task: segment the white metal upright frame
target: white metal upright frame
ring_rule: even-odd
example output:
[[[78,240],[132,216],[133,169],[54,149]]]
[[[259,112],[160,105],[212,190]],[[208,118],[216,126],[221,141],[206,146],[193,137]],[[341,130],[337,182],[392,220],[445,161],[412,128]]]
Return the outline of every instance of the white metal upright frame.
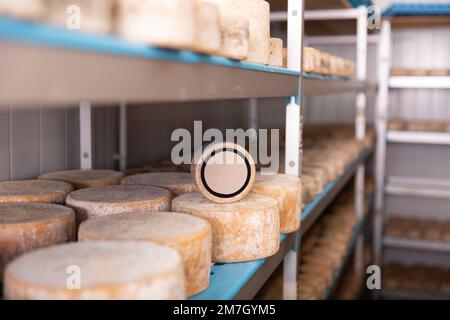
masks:
[[[301,155],[302,141],[302,124],[301,126],[302,118],[302,76],[299,79],[298,96],[294,97],[290,97],[290,101],[286,107],[286,138],[285,161],[285,173],[291,175],[300,176],[301,172],[302,154]],[[287,20],[288,22],[288,67],[289,69],[301,72],[302,68],[303,54],[303,38],[304,26],[303,22],[304,8],[304,1],[292,0],[288,0]],[[284,259],[283,292],[283,299],[288,300],[292,300],[297,299],[298,285],[298,273],[300,238],[300,233],[297,231],[295,244],[288,253]]]
[[[367,78],[367,48],[368,42],[367,21],[368,9],[362,6],[354,9],[322,10],[304,11],[304,1],[288,0],[288,12],[271,12],[271,22],[288,21],[288,68],[294,70],[302,71],[302,60],[304,36],[304,20],[356,20],[357,25],[356,46],[356,80],[365,83]],[[291,97],[286,112],[286,174],[301,175],[301,169],[302,147],[296,148],[302,145],[302,107],[303,101],[296,102],[295,97]],[[293,299],[297,297],[298,279],[297,271],[300,255],[295,246],[284,259],[284,270],[283,295],[284,299]],[[356,94],[355,109],[355,136],[358,141],[364,141],[366,130],[366,86],[360,86]],[[364,189],[365,167],[363,162],[356,168],[355,199],[355,210],[358,221],[364,217]],[[361,274],[363,266],[363,236],[361,233],[356,240],[354,265],[356,273]],[[303,98],[303,75],[299,84],[299,96]],[[300,249],[300,232],[296,244]]]

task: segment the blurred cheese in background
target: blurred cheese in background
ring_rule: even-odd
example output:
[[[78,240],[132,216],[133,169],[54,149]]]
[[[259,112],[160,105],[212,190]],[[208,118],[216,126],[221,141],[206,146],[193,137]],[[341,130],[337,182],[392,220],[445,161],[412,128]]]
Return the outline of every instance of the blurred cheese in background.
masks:
[[[283,66],[283,40],[278,38],[270,38],[270,48],[269,63],[268,63],[270,66],[281,67]]]
[[[0,0],[0,14],[5,14],[16,17],[24,19],[34,20],[38,20],[42,19],[45,13],[45,0]]]
[[[113,10],[114,2],[109,0],[47,0],[46,17],[49,23],[57,25],[72,30],[77,30],[95,33],[109,33],[112,31],[113,23]]]
[[[206,1],[217,4],[220,10],[221,47],[219,53],[219,55],[233,59],[240,60],[245,60],[249,54],[249,36],[250,38],[249,21],[245,16],[234,7],[233,0],[204,0]]]
[[[141,42],[160,47],[178,49],[187,49],[195,47],[196,29],[195,13],[196,11],[196,0],[118,0],[117,5],[117,11],[116,30],[117,34],[132,41]]]

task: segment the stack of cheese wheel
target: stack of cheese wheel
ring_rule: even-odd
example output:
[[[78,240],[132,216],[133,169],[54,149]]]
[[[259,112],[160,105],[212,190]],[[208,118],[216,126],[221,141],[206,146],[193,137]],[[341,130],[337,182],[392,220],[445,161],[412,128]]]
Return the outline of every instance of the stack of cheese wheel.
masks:
[[[72,299],[118,300],[147,299],[185,299],[185,287],[183,270],[180,257],[177,251],[171,248],[152,243],[126,241],[122,242],[108,241],[90,241],[60,245],[38,250],[21,256],[8,265],[5,272],[4,285],[4,294],[6,299]]]
[[[238,262],[258,259],[270,256],[276,253],[279,248],[279,219],[278,204],[276,200],[272,198],[252,193],[240,201],[229,204],[218,204],[210,202],[199,193],[187,193],[175,198],[172,202],[172,211],[181,212],[201,217],[207,219],[211,224],[213,236],[212,255],[213,262]]]
[[[211,228],[209,222],[203,219],[189,215],[179,213],[167,212],[155,212],[151,213],[127,213],[93,219],[86,221],[80,225],[78,237],[80,241],[87,240],[149,241],[169,246],[179,251],[183,262],[186,280],[186,289],[188,297],[194,295],[202,291],[208,287],[209,281],[211,262]]]
[[[233,59],[240,60],[246,60],[249,54],[249,21],[242,13],[236,10],[233,5],[233,0],[204,0],[218,5],[220,12],[220,25],[221,43],[219,51],[219,55]]]
[[[214,54],[218,53],[221,47],[220,11],[218,6],[206,0],[195,0],[195,9],[196,33],[194,45],[191,50],[209,54]]]
[[[249,19],[249,52],[247,60],[249,62],[267,65],[269,63],[270,41],[270,6],[268,2],[263,0],[234,0],[232,1],[235,12],[239,12]]]
[[[70,193],[67,198],[67,205],[75,209],[77,216],[77,221],[81,222],[90,218],[104,216],[126,212],[168,211],[170,208],[171,195],[169,191],[164,189],[150,186],[130,185],[115,185],[111,186],[106,186],[82,189]]]
[[[140,185],[155,186],[167,189],[175,196],[190,192],[196,192],[197,190],[196,186],[192,178],[191,174],[183,172],[160,172],[158,173],[146,173],[129,176],[122,180],[122,184],[127,185]]]
[[[15,202],[40,202],[51,203],[64,204],[66,199],[67,194],[74,189],[71,185],[64,182],[56,181],[34,180],[21,180],[19,181],[10,181],[0,182],[0,203]]]
[[[302,175],[312,176],[315,180],[321,192],[328,182],[328,178],[327,173],[323,169],[315,167],[311,167],[303,166],[302,169]]]
[[[320,58],[320,54],[318,50],[314,48],[310,47],[307,47],[303,48],[303,71],[308,72],[316,72],[320,67],[321,63]]]
[[[134,41],[146,43],[157,46],[166,48],[183,49],[188,49],[195,46],[196,30],[195,14],[196,6],[196,0],[119,0],[117,8],[116,32],[123,37]]]
[[[55,204],[41,203],[6,203],[0,205],[0,283],[3,274],[4,268],[9,261],[22,254],[38,248],[44,247],[75,240],[75,214],[73,210],[69,208]]]
[[[0,14],[5,14],[23,19],[38,20],[44,17],[45,13],[45,0],[15,0],[13,1],[0,1]]]
[[[283,67],[283,40],[278,38],[270,38],[270,51],[268,64],[271,66],[279,67]]]
[[[241,145],[231,142],[220,142],[211,144],[196,152],[192,166],[192,171],[193,179],[199,192],[208,199],[216,203],[231,203],[236,202],[244,198],[251,190],[253,186],[256,172],[255,163],[251,155]]]
[[[314,200],[315,197],[321,192],[320,187],[316,182],[316,181],[313,176],[302,174],[302,199],[304,203],[308,203]]]
[[[298,230],[300,226],[300,213],[302,201],[301,190],[302,190],[301,181],[298,177],[290,176],[281,174],[273,175],[265,175],[257,174],[253,190],[253,192],[274,198],[278,201],[280,221],[280,233],[290,233]]]
[[[48,10],[47,18],[49,22],[57,25],[71,29],[79,30],[96,33],[109,33],[112,31],[113,21],[113,10],[114,2],[110,0],[46,0],[48,5],[47,12]]]
[[[52,172],[46,173],[38,177],[38,179],[47,180],[54,180],[63,181],[71,184],[75,189],[79,189],[93,187],[108,185],[114,185],[119,184],[123,176],[121,172],[110,170],[68,170],[66,171],[62,171]]]

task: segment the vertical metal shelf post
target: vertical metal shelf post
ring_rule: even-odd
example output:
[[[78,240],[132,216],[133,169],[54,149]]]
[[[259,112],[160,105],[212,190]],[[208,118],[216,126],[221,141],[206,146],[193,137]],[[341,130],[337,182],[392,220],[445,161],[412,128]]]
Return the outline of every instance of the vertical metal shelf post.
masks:
[[[356,59],[356,78],[361,81],[366,81],[367,77],[367,54],[368,32],[368,11],[366,7],[362,6],[358,7],[357,28]],[[355,126],[355,135],[358,142],[364,141],[366,134],[366,109],[367,99],[365,91],[358,91],[356,95]],[[365,194],[364,190],[365,182],[365,164],[362,163],[358,165],[355,178],[355,209],[357,221],[361,221],[364,215],[364,211],[365,207],[364,203]],[[364,249],[364,237],[361,232],[357,237],[354,254],[354,271],[356,275],[361,276],[363,271]]]
[[[86,101],[82,101],[79,106],[79,117],[80,125],[79,123],[80,137],[80,165],[81,169],[92,169],[93,165],[92,148],[92,111],[91,104]]]
[[[290,97],[289,102],[286,107],[286,128],[285,173],[290,175],[301,176],[302,158],[301,147],[302,149],[302,111],[302,76],[300,75],[299,80],[298,95],[295,97]],[[288,41],[287,45],[288,49],[288,69],[301,72],[302,68],[303,44],[303,38],[304,26],[303,22],[304,8],[304,0],[288,0]],[[283,299],[288,300],[292,300],[297,299],[298,285],[298,274],[300,239],[300,232],[297,231],[295,243],[284,259],[283,282]]]
[[[127,168],[127,107],[126,103],[121,103],[119,107],[119,165],[120,171],[124,172]]]
[[[388,91],[390,67],[391,39],[391,26],[390,21],[386,20],[382,22],[378,55],[378,82],[379,86],[376,107],[376,134],[377,138],[376,157],[376,166],[375,183],[376,187],[375,200],[374,231],[374,243],[375,263],[380,266],[382,262],[383,230],[385,210],[384,207],[385,201],[384,197],[385,183],[385,177],[386,137],[386,130],[388,114]]]

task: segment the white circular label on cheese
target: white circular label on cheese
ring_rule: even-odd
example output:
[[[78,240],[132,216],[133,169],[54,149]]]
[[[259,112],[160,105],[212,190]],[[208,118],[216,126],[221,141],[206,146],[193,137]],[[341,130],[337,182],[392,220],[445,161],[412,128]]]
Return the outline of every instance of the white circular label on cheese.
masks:
[[[227,196],[237,193],[243,188],[245,188],[248,180],[249,172],[248,167],[245,160],[240,153],[237,153],[232,150],[220,151],[222,150],[217,150],[208,159],[204,168],[204,178],[207,185],[214,193]]]

